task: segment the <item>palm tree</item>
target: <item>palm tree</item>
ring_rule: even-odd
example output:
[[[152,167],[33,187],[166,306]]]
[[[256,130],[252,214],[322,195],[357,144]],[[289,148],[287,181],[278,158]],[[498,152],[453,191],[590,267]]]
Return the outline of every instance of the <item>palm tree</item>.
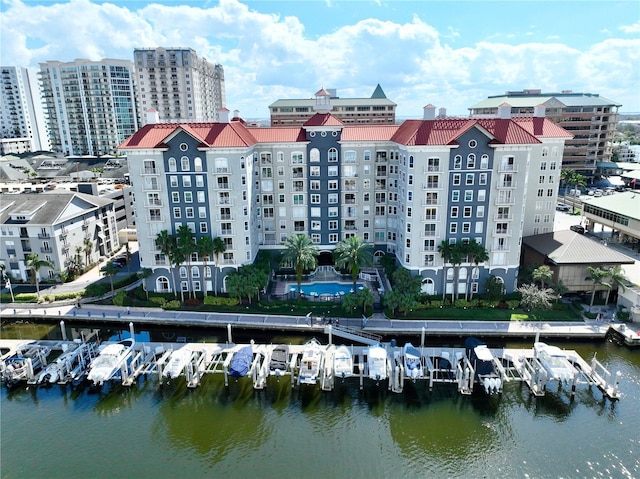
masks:
[[[464,245],[457,243],[452,245],[452,249],[450,255],[449,260],[454,270],[454,282],[452,292],[451,294],[452,298],[452,304],[453,306],[458,298],[458,282],[459,270],[458,266],[461,265],[466,255],[464,251]]]
[[[81,246],[77,246],[75,250],[76,254],[75,257],[78,269],[79,270],[82,270],[82,262],[81,255],[83,251],[83,249]],[[81,271],[78,272],[79,275]]]
[[[156,246],[161,253],[166,257],[169,262],[169,270],[172,280],[174,296],[177,297],[177,291],[174,270],[171,266],[175,264],[176,268],[179,263],[174,263],[176,248],[175,236],[169,234],[167,230],[161,230],[156,237]]]
[[[186,259],[189,282],[189,289],[188,293],[190,297],[192,293],[195,298],[195,293],[193,290],[193,285],[191,267],[191,254],[196,251],[196,244],[193,233],[189,227],[185,225],[181,225],[176,232],[176,241],[177,247],[181,254]]]
[[[209,236],[203,236],[198,238],[196,243],[197,245],[197,250],[203,261],[204,293],[204,297],[207,298],[207,289],[206,273],[208,260],[213,256],[213,245],[214,247],[213,239]]]
[[[617,288],[622,290],[624,292],[626,288],[625,283],[626,279],[623,272],[621,267],[619,266],[614,266],[608,269],[608,276],[612,282],[609,283],[611,287],[608,289],[606,298],[605,305],[608,304],[611,290],[612,289],[617,286]]]
[[[585,279],[593,282],[592,294],[591,296],[590,307],[592,307],[594,302],[595,294],[597,286],[602,286],[606,287],[611,285],[604,280],[609,276],[609,271],[600,268],[588,266],[587,268],[589,275]]]
[[[359,236],[351,236],[337,243],[334,253],[334,256],[337,266],[342,269],[350,269],[352,276],[354,293],[357,289],[357,281],[359,272],[362,267],[373,265],[373,257],[370,245],[366,244]]]
[[[318,252],[310,237],[303,234],[298,234],[287,237],[284,243],[285,248],[281,255],[281,261],[292,263],[296,272],[296,277],[298,288],[298,299],[302,295],[301,289],[302,275],[304,270],[311,270],[316,268]]]
[[[465,246],[469,262],[474,264],[476,268],[482,263],[486,262],[489,258],[489,254],[486,248],[479,243],[474,239]],[[469,286],[471,277],[473,273],[473,269],[471,274],[467,276],[467,291],[469,291]],[[469,292],[471,301],[473,298],[473,289]]]
[[[565,190],[564,196],[566,201],[566,185],[572,186],[575,190],[586,187],[586,177],[574,170],[568,169],[563,169],[560,176],[562,181],[565,183]],[[575,201],[572,201],[572,213],[576,214],[575,213]]]
[[[113,264],[113,262],[108,262],[101,270],[102,273],[109,278],[110,282],[111,291],[111,295],[112,299],[114,295],[114,287],[113,280],[115,276],[119,271],[118,267]]]
[[[37,299],[41,298],[40,297],[39,282],[39,269],[42,267],[46,267],[53,268],[53,264],[49,261],[41,259],[37,253],[27,254],[25,265],[32,273],[35,283],[37,295]]]
[[[532,277],[534,281],[540,281],[541,285],[541,289],[545,290],[545,281],[550,281],[553,277],[553,272],[548,265],[542,265],[533,270]]]
[[[218,274],[219,255],[223,254],[226,250],[226,244],[221,238],[217,236],[213,238],[213,253],[215,261],[215,266],[214,287],[214,294],[216,297],[218,293],[217,282]]]
[[[88,266],[90,263],[90,256],[93,250],[93,243],[89,238],[85,238],[83,242],[84,248],[85,260],[85,264]]]
[[[139,272],[138,271],[138,276],[142,279],[142,283],[143,289],[145,292],[147,301],[149,301],[149,294],[146,280],[153,275],[153,270],[149,268],[141,268]]]
[[[443,281],[442,300],[444,304],[446,292],[446,282],[447,278],[446,273],[446,267],[445,269],[446,264],[449,260],[451,255],[453,246],[444,239],[440,244],[437,249],[443,259]]]

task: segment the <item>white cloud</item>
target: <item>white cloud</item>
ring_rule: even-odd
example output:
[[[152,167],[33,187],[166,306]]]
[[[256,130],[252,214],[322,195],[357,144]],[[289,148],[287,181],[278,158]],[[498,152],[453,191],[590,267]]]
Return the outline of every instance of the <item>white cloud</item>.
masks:
[[[639,20],[634,23],[635,24],[621,26],[620,29],[621,30],[626,33],[640,33],[640,20]]]
[[[490,38],[477,44],[465,43],[464,32],[448,28],[441,32],[416,16],[405,24],[369,18],[311,38],[299,18],[255,11],[236,0],[222,0],[213,7],[166,4],[151,4],[135,10],[106,3],[97,5],[87,0],[76,0],[39,6],[13,0],[6,4],[0,20],[2,62],[8,65],[37,66],[38,62],[49,60],[69,61],[78,58],[100,59],[104,57],[132,59],[134,47],[191,47],[208,60],[224,64],[226,80],[227,107],[240,110],[246,118],[268,116],[267,106],[279,98],[310,98],[319,87],[336,88],[341,96],[369,96],[379,82],[389,98],[397,103],[399,116],[421,117],[423,105],[430,103],[447,107],[450,113],[466,114],[468,107],[490,95],[526,88],[549,90],[569,89],[597,93],[623,104],[623,111],[640,111],[640,100],[637,94],[639,40],[611,38],[579,50],[563,44],[557,36],[542,42],[516,43],[506,36]],[[620,28],[628,33],[639,24]]]

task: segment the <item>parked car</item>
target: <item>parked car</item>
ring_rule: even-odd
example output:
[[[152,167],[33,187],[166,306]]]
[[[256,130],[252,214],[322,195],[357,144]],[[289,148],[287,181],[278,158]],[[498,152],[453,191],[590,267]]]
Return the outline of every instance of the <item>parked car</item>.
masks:
[[[571,227],[570,225],[570,230],[571,230],[578,233],[583,234],[585,233],[585,228],[581,225],[572,225]]]
[[[594,192],[594,197],[602,197],[604,193],[603,194],[603,190],[599,189],[596,189]]]
[[[568,205],[564,203],[558,203],[555,210],[563,212],[567,212],[571,211],[571,207]]]
[[[574,188],[570,189],[568,194],[571,196],[580,196],[582,195],[582,191],[579,189],[572,189]]]

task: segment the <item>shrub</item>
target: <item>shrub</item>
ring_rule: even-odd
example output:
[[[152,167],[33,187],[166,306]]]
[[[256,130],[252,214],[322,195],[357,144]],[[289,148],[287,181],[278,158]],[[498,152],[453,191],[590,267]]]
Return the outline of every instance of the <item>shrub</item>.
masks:
[[[171,300],[173,301],[168,301],[163,304],[163,309],[168,310],[179,310],[181,306],[181,305],[180,301],[176,300]]]
[[[200,300],[197,298],[189,298],[184,301],[185,306],[196,307],[200,305]]]
[[[166,300],[165,298],[161,297],[150,297],[150,302],[151,302],[158,306],[163,307],[167,301]]]
[[[77,292],[60,293],[55,295],[54,297],[54,301],[59,301],[71,299],[75,299],[84,294],[84,290]]]
[[[126,295],[125,291],[120,291],[114,296],[113,300],[113,304],[117,306],[130,306],[132,303],[131,299]]]
[[[211,296],[207,296],[204,300],[204,304],[210,306],[235,306],[239,304],[238,298],[221,297]]]

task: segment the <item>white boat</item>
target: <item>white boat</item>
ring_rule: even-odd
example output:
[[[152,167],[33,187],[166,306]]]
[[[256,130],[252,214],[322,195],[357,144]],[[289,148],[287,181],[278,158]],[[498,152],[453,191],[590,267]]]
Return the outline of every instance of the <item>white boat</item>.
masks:
[[[416,348],[410,343],[406,343],[404,347],[404,364],[405,372],[406,376],[414,380],[423,376],[423,366],[421,360],[421,356],[420,351]]]
[[[468,358],[475,370],[475,376],[477,381],[485,390],[487,394],[499,393],[502,389],[503,382],[499,373],[496,369],[496,360],[486,344],[474,337],[470,337],[465,340],[465,352]]]
[[[336,348],[334,352],[333,361],[334,376],[338,378],[344,379],[353,375],[353,360],[351,352],[347,346],[341,345]]]
[[[303,384],[316,384],[319,376],[321,365],[324,355],[324,351],[321,345],[317,339],[313,338],[306,343],[303,351],[298,378],[298,383]]]
[[[2,373],[2,377],[6,385],[10,387],[21,381],[31,381],[37,378],[34,376],[46,363],[46,359],[52,349],[41,345],[27,344],[17,349],[15,354],[5,359]]]
[[[172,352],[167,364],[163,370],[163,376],[169,379],[174,379],[181,375],[184,371],[192,356],[193,352],[192,350],[186,347],[181,348]]]
[[[134,339],[127,339],[114,344],[110,344],[103,348],[91,364],[87,379],[95,385],[101,385],[110,380],[114,375],[118,373],[132,351],[135,343]]]
[[[386,349],[379,345],[374,346],[369,346],[367,354],[368,377],[374,380],[378,381],[387,379],[388,375],[387,358],[387,353]]]
[[[567,382],[572,382],[577,372],[567,357],[565,352],[559,348],[542,342],[534,342],[534,354],[544,368],[547,372],[549,380],[555,380]]]

